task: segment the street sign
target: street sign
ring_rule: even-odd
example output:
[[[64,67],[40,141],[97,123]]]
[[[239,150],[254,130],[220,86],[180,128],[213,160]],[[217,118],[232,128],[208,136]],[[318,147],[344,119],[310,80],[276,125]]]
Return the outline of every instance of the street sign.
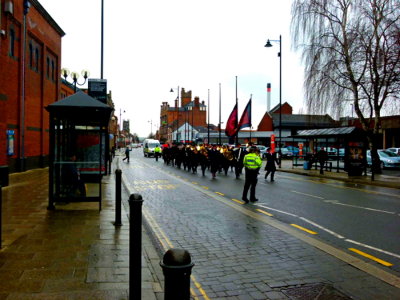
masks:
[[[107,104],[107,80],[105,79],[88,79],[88,95],[96,99],[105,104]]]

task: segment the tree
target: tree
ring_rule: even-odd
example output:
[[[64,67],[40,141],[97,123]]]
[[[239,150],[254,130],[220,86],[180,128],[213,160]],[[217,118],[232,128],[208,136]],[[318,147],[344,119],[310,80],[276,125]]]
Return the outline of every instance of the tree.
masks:
[[[393,104],[398,106],[400,95],[400,2],[396,0],[295,0],[292,5],[292,36],[295,48],[301,49],[303,62],[305,63],[305,79],[306,101],[311,112],[319,113],[329,111],[338,116],[352,104],[368,140],[373,164],[373,170],[380,171],[377,149],[377,136],[379,131],[382,111]]]

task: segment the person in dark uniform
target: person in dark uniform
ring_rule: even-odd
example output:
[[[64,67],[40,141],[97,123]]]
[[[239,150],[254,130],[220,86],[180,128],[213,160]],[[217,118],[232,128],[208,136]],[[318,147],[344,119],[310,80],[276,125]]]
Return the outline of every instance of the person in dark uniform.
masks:
[[[235,171],[236,179],[239,179],[240,175],[241,174],[242,174],[243,165],[243,161],[246,154],[248,154],[248,153],[245,149],[241,147],[241,144],[237,144],[236,148],[233,151],[234,156],[235,160]]]
[[[320,174],[324,174],[324,171],[323,171],[325,163],[328,159],[328,154],[323,147],[318,152],[316,156],[317,160],[319,161],[320,167]]]
[[[271,148],[268,148],[266,154],[266,158],[267,162],[266,163],[265,170],[267,171],[265,175],[265,180],[267,180],[268,175],[271,174],[270,178],[272,183],[274,180],[274,176],[276,169],[276,165],[279,165],[279,161],[278,160],[275,152],[274,151],[273,153]]]
[[[245,182],[242,196],[242,200],[249,204],[249,199],[247,198],[247,194],[250,187],[250,201],[254,202],[258,200],[255,194],[257,182],[257,177],[262,164],[262,161],[259,155],[256,154],[257,147],[253,146],[250,149],[250,153],[245,156],[243,162],[245,169]]]
[[[127,148],[126,146],[125,151],[125,158],[123,158],[123,161],[127,160],[128,164],[129,163],[130,157],[130,151],[131,151],[128,146]]]

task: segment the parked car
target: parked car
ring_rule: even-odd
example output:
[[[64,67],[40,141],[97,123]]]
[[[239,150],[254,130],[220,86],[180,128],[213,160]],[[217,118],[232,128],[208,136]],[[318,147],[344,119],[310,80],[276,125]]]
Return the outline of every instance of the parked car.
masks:
[[[387,150],[383,150],[381,148],[378,152],[379,158],[381,162],[381,168],[400,168],[400,156],[399,156],[392,152]],[[370,166],[372,165],[372,162],[370,150],[367,150],[366,156],[367,160],[367,165]]]
[[[400,148],[389,148],[385,150],[387,150],[393,152],[398,155],[400,155]]]
[[[291,155],[298,156],[299,154],[299,148],[294,146],[288,146],[285,148],[293,154]],[[304,150],[303,148],[303,152],[304,154]]]
[[[293,156],[293,152],[291,152],[288,148],[284,147],[286,148],[277,148],[276,147],[275,152],[279,153],[280,150],[281,152],[282,158],[288,157],[292,157]]]
[[[267,157],[266,156],[267,148],[268,147],[260,145],[256,145],[256,146],[259,150],[260,152],[260,156],[263,158]]]

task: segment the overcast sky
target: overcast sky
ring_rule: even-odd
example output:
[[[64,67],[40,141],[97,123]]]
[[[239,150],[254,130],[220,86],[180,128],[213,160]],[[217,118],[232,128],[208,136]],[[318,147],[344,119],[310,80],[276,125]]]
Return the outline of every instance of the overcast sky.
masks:
[[[177,94],[175,89],[179,86],[192,91],[192,97],[198,96],[208,104],[208,89],[210,89],[210,123],[217,125],[219,121],[219,86],[221,82],[222,116],[223,127],[235,103],[235,75],[238,79],[239,118],[251,94],[253,95],[253,114],[252,123],[255,130],[266,110],[266,85],[269,81],[272,85],[272,100],[271,107],[279,103],[279,43],[275,43],[273,48],[264,48],[267,39],[278,40],[282,34],[282,102],[288,101],[296,114],[303,106],[303,70],[300,60],[300,54],[291,49],[290,25],[292,0],[204,0],[200,1],[188,0],[163,0],[143,1],[121,0],[104,0],[104,77],[108,83],[108,89],[112,94],[117,116],[123,111],[121,119],[129,119],[131,131],[145,137],[150,133],[151,121],[153,125],[153,133],[159,125],[160,106],[163,101],[167,101],[172,107]],[[101,16],[101,0],[70,0],[66,1],[38,0],[66,34],[62,39],[62,66],[79,73],[83,69],[90,69],[90,78],[100,78]],[[169,92],[172,87],[175,93]]]

